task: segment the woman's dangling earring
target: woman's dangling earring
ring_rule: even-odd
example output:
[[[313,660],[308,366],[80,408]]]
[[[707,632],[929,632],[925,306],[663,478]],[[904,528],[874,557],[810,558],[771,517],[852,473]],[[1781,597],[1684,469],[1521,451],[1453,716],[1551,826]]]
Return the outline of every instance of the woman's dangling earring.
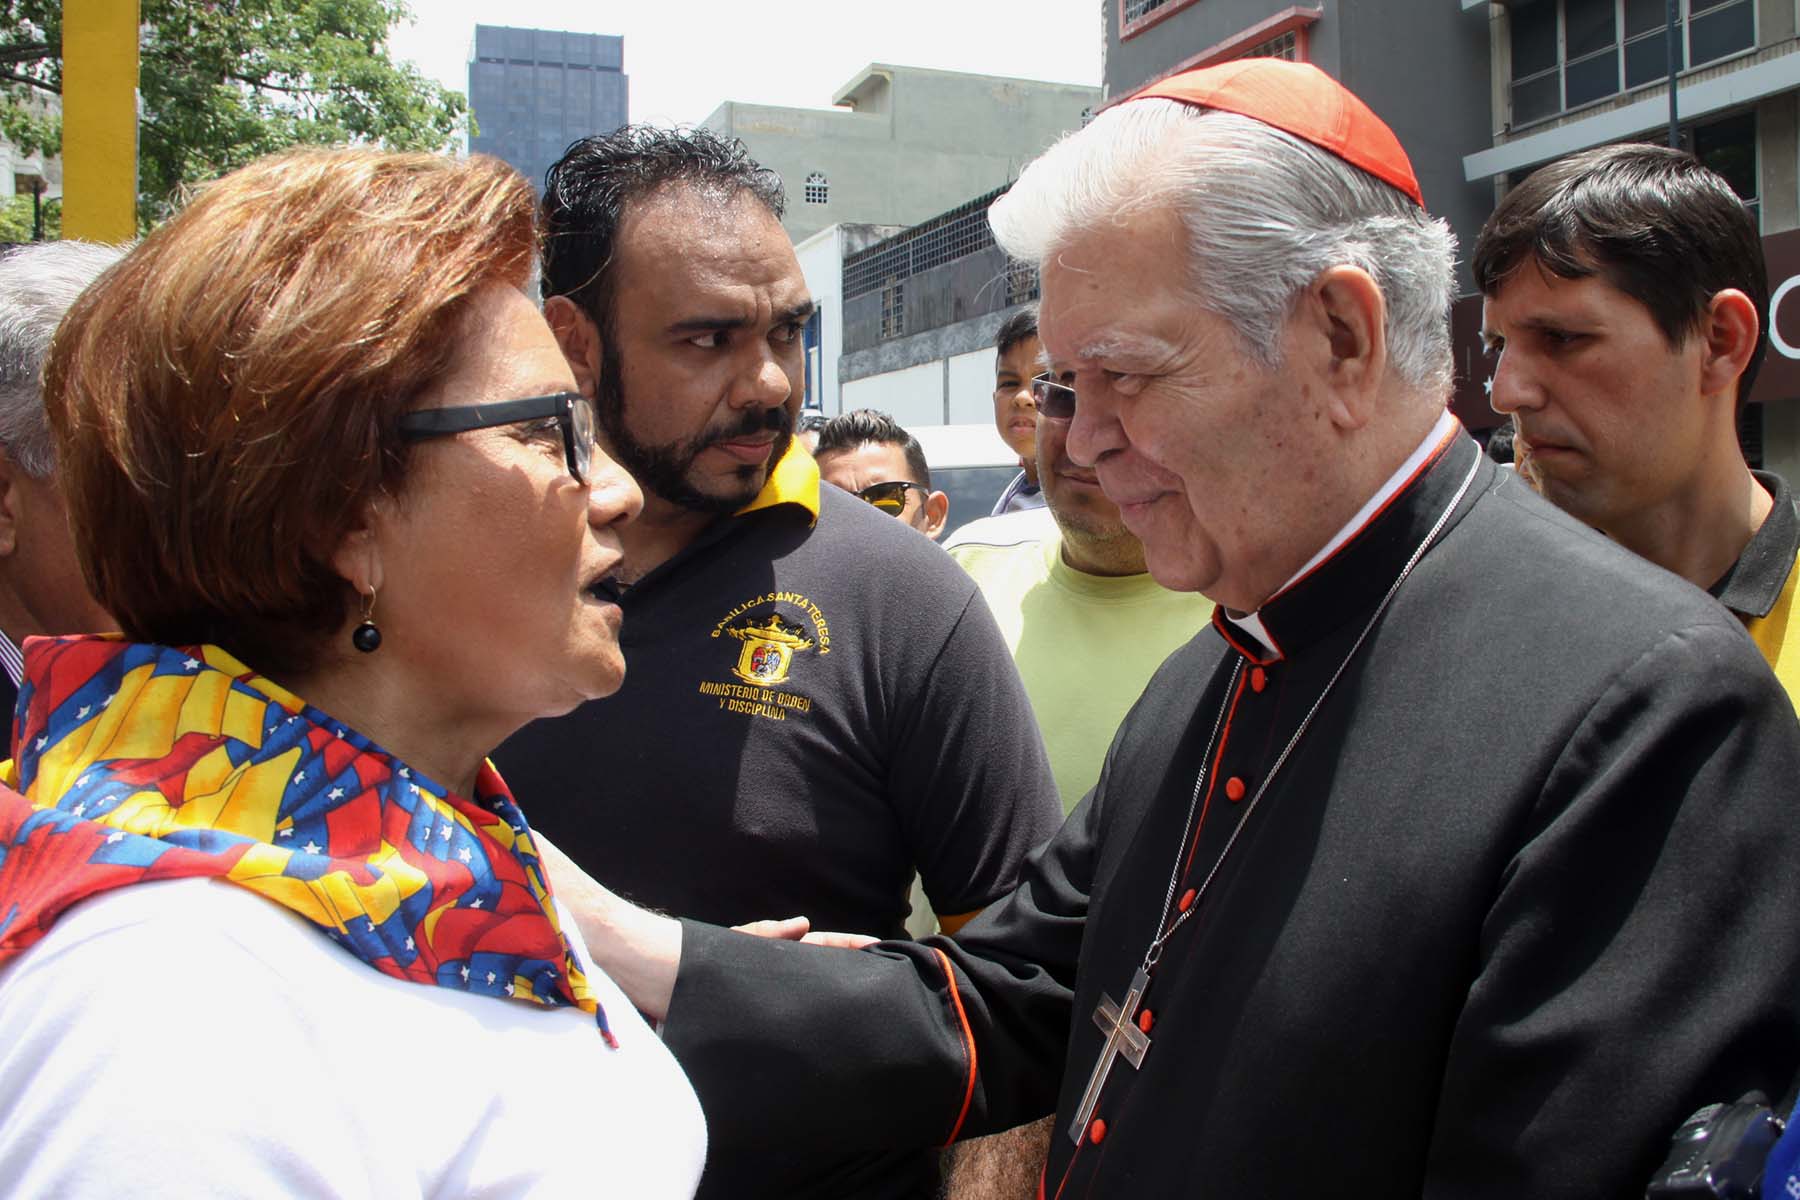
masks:
[[[371,653],[378,649],[382,641],[381,632],[371,618],[375,601],[375,592],[372,588],[367,595],[363,596],[361,605],[362,619],[353,631],[351,640],[354,647],[360,652]]]

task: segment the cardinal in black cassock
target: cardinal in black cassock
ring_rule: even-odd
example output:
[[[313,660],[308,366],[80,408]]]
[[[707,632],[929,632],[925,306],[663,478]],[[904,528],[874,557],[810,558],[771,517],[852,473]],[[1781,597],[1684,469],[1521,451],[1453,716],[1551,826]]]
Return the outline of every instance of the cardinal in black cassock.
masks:
[[[1359,498],[1326,491],[1334,477],[1269,444],[1269,487],[1355,510],[1334,538],[1293,549],[1299,573],[1235,617],[1227,609],[1163,665],[1117,733],[1099,782],[1011,893],[956,936],[854,952],[793,945],[687,923],[665,1035],[701,1094],[714,1144],[869,1147],[949,1141],[1056,1113],[1045,1196],[1638,1197],[1685,1115],[1756,1087],[1777,1098],[1800,1068],[1800,873],[1796,869],[1800,723],[1743,629],[1717,602],[1568,519],[1487,458],[1449,415],[1395,408],[1377,418],[1412,423],[1383,483]],[[1317,71],[1266,61],[1180,75],[1157,90],[1183,102],[1254,117],[1336,155],[1417,203],[1417,186],[1391,133]],[[1070,258],[1046,267],[1044,337],[1053,365],[1113,352],[1068,338],[1086,287]],[[1336,370],[1392,371],[1318,285],[1296,302],[1294,322],[1314,321]],[[1049,419],[1075,419],[1071,453],[1088,448],[1110,493],[1132,480],[1080,416],[1081,401],[1040,400]],[[1106,410],[1146,446],[1162,384],[1149,368]],[[1309,420],[1315,391],[1261,397]],[[1183,370],[1183,335],[1145,320]],[[1152,570],[1171,549],[1144,517]],[[1194,438],[1235,436],[1221,421]],[[1099,120],[1081,138],[1111,136]]]

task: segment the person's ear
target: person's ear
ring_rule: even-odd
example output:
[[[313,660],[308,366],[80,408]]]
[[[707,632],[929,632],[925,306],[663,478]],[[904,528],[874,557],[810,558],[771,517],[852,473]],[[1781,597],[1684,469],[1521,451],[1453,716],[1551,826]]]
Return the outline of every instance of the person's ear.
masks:
[[[377,595],[384,581],[380,550],[380,529],[387,514],[391,511],[392,503],[385,495],[379,495],[364,507],[362,519],[345,533],[332,555],[333,568],[359,596]]]
[[[931,491],[925,501],[924,508],[925,520],[921,530],[927,536],[935,540],[941,536],[946,526],[949,509],[949,496],[941,491]]]
[[[590,399],[597,397],[603,355],[603,341],[597,323],[575,302],[567,296],[554,296],[544,302],[543,313],[576,380],[579,390]]]
[[[25,475],[4,450],[0,450],[0,557],[9,557],[17,551],[19,539],[19,527],[23,518],[24,496],[22,485]]]
[[[1328,415],[1333,424],[1344,430],[1358,429],[1373,419],[1387,368],[1385,333],[1386,302],[1379,286],[1369,273],[1355,266],[1341,265],[1322,272],[1306,289],[1288,331],[1324,386]]]
[[[1701,394],[1709,396],[1735,390],[1754,353],[1760,330],[1760,319],[1755,305],[1743,291],[1733,288],[1715,293],[1707,305],[1701,329],[1704,345],[1701,367]]]

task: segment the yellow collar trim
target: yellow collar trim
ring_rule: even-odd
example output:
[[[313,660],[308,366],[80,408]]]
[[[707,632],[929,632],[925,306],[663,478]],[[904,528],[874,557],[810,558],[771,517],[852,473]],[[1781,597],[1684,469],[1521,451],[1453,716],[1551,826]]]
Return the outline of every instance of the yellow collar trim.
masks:
[[[793,441],[775,465],[759,494],[747,505],[736,512],[738,516],[782,504],[795,504],[807,510],[812,523],[816,523],[819,513],[820,476],[816,462],[798,441]]]

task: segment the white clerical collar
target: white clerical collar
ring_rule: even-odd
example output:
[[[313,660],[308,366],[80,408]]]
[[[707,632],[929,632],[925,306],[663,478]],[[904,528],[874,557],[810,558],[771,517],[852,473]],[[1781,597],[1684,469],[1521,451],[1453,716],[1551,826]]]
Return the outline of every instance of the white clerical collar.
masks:
[[[1355,535],[1410,481],[1441,444],[1451,437],[1459,422],[1446,407],[1430,431],[1402,464],[1323,547],[1319,550],[1274,593],[1277,597],[1326,560]],[[1259,610],[1237,616],[1224,609],[1226,619],[1250,636],[1269,654],[1278,654],[1260,619]]]
[[[0,629],[0,667],[16,689],[22,686],[23,668],[22,652],[19,647],[4,631]]]

